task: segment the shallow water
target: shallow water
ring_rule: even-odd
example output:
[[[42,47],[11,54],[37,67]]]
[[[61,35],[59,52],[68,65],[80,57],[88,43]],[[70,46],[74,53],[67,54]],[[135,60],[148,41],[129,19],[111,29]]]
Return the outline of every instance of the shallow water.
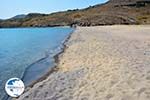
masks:
[[[0,29],[0,99],[5,95],[4,86],[6,81],[10,78],[14,77],[23,78],[24,82],[28,85],[30,81],[37,79],[43,74],[47,72],[49,68],[55,65],[53,57],[56,53],[60,52],[62,44],[62,43],[66,38],[73,30],[73,29],[65,27],[57,27],[53,28],[25,28],[5,29]],[[33,76],[35,77],[30,77]]]

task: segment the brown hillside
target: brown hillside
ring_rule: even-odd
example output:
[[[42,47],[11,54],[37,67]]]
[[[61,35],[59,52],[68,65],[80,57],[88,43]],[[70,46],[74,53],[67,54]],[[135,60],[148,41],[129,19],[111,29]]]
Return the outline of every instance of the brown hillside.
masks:
[[[104,25],[123,24],[150,24],[150,0],[110,0],[104,4],[94,5],[96,6],[91,6],[85,9],[77,10],[79,9],[74,10],[70,10],[62,12],[53,13],[48,15],[41,15],[35,16],[37,15],[31,16],[32,15],[31,13],[29,17],[27,14],[27,17],[22,19],[14,20],[11,19],[3,21],[0,22],[0,27],[37,27],[56,26],[61,26],[66,25],[77,24],[81,26],[87,26]]]

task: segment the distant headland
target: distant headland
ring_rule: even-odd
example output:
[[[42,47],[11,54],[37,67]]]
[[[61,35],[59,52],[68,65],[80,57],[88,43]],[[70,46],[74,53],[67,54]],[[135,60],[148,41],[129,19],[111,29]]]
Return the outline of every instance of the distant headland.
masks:
[[[103,4],[98,4],[94,6],[90,6],[90,7],[83,9],[77,9],[59,12],[48,14],[32,13],[25,15],[18,15],[12,18],[5,20],[0,20],[0,28],[19,27],[45,27],[64,26],[70,26],[76,24],[74,25],[83,26],[93,26],[106,25],[125,24],[129,25],[136,24],[150,24],[150,1],[148,0],[109,0],[109,1]]]

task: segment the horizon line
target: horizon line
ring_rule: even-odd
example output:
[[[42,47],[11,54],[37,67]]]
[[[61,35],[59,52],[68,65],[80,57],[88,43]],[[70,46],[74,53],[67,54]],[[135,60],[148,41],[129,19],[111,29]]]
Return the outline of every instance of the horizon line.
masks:
[[[66,9],[57,11],[56,9],[56,11],[52,11],[48,13],[44,12],[36,12],[36,11],[25,13],[20,13],[13,15],[9,17],[4,18],[0,18],[0,20],[7,20],[19,15],[23,15],[34,14],[44,14],[49,15],[55,13],[66,12],[70,10],[73,10],[71,11],[79,9],[77,10],[83,10],[88,8],[91,7],[103,4],[107,3],[109,0],[105,1],[107,2],[98,3],[98,4],[89,5],[85,7],[78,8],[74,8],[70,9],[72,8],[68,9],[70,8]]]

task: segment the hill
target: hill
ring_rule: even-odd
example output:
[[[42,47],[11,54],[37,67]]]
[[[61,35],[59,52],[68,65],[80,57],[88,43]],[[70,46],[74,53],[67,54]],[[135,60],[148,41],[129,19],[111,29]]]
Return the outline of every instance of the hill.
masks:
[[[24,14],[20,14],[22,15],[17,15],[11,18],[14,19],[18,19],[25,18],[27,16]]]
[[[68,11],[59,12],[46,15],[47,14],[28,14],[25,18],[17,19],[9,19],[4,21],[0,21],[0,27],[38,27],[57,26],[63,26],[75,24],[82,26],[89,26],[104,25],[123,24],[150,24],[150,0],[111,0],[103,4],[100,4],[83,9],[68,10]]]

